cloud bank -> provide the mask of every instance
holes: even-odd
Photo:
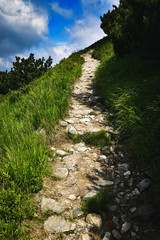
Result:
[[[43,39],[46,33],[48,33],[48,16],[40,9],[36,9],[31,2],[25,2],[21,0],[0,0],[0,54],[0,58],[5,57],[22,52],[23,51],[38,43],[39,41]]]
[[[43,4],[43,8],[37,7],[37,5],[42,1],[38,0],[0,0],[0,70],[10,69],[12,63],[15,59],[16,54],[21,57],[28,57],[31,51],[34,53],[36,58],[44,57],[47,59],[50,55],[53,59],[53,64],[58,63],[62,58],[67,57],[74,51],[85,48],[100,39],[105,35],[100,27],[100,15],[102,15],[112,8],[112,5],[118,5],[120,0],[77,0],[81,9],[78,16],[75,15],[74,8],[71,9],[72,4],[71,2],[68,9],[61,6],[58,0],[54,1],[51,3],[47,0]],[[55,43],[54,38],[50,35],[46,36],[52,28],[52,32],[54,32],[54,25],[49,25],[49,19],[52,19],[56,25],[56,29],[57,29],[62,18],[61,29],[63,25],[65,28],[60,30],[69,37],[64,41],[62,33],[62,39]],[[60,14],[56,23],[56,15],[53,13]],[[34,4],[36,2],[36,7]]]

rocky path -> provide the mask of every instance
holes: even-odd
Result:
[[[55,144],[52,148],[53,155],[55,156],[54,161],[50,163],[54,178],[45,178],[43,190],[36,197],[39,204],[39,214],[45,217],[44,223],[38,225],[33,223],[34,230],[32,234],[33,239],[40,239],[51,240],[55,239],[76,240],[107,240],[116,239],[131,240],[140,239],[140,232],[146,230],[142,223],[143,221],[148,220],[154,211],[152,205],[144,202],[142,197],[151,184],[150,178],[143,178],[139,172],[131,170],[128,161],[128,155],[125,150],[123,145],[118,143],[114,139],[118,139],[118,133],[114,127],[106,124],[106,117],[108,113],[98,102],[98,98],[94,93],[94,73],[100,62],[91,57],[91,52],[84,54],[85,62],[83,68],[83,75],[74,86],[68,118],[60,122],[59,131],[58,128],[55,137]],[[109,211],[99,215],[93,212],[85,216],[81,210],[82,201],[86,200],[100,192],[104,187],[108,188],[112,194],[112,201],[109,207]],[[68,138],[68,134],[82,134],[87,131],[96,132],[104,129],[108,134],[112,134],[114,138],[111,144],[103,149],[87,145],[83,142],[76,144]]]

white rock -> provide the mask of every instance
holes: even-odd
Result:
[[[114,182],[105,180],[94,180],[94,184],[95,183],[99,186],[110,186],[114,185]]]
[[[114,149],[112,145],[110,148],[110,152],[114,152]]]
[[[77,218],[83,215],[83,211],[79,208],[76,208],[72,210],[72,214],[71,212],[73,218]]]
[[[101,155],[98,159],[98,161],[104,161],[108,158],[104,155]]]
[[[121,171],[128,171],[129,165],[126,163],[122,163],[124,164],[118,164],[118,170]]]
[[[131,187],[133,186],[133,177],[132,177],[128,179],[128,186]]]
[[[110,240],[111,238],[111,233],[110,232],[106,232],[102,240]]]
[[[134,207],[130,209],[130,212],[133,213],[135,212],[137,208],[135,207]]]
[[[55,213],[59,213],[58,214],[63,212],[66,208],[66,206],[65,205],[58,202],[53,199],[43,197],[41,203],[41,210],[43,213],[48,210],[49,210]]]
[[[67,125],[68,124],[64,121],[60,121],[60,124],[62,127],[66,127]]]
[[[61,178],[66,178],[67,177],[69,173],[67,168],[57,168],[55,172],[54,173],[55,176]]]
[[[67,198],[71,200],[76,200],[76,196],[75,195],[71,195]]]
[[[66,221],[61,217],[55,216],[51,216],[51,218],[50,216],[46,222],[45,220],[44,226],[44,230],[48,232],[55,233],[53,232],[59,233],[72,231],[76,229],[76,224]]]
[[[80,240],[90,240],[91,239],[89,235],[87,234],[83,234],[80,238]]]
[[[65,121],[70,124],[72,124],[76,123],[72,120],[70,119]]]
[[[93,189],[87,193],[84,197],[83,199],[86,200],[94,196],[96,196],[99,192],[97,190]]]
[[[77,151],[80,152],[87,152],[85,151],[90,150],[90,148],[84,147],[80,147],[82,148],[78,148]]]
[[[151,180],[149,179],[145,179],[141,181],[137,186],[140,192],[141,192],[148,188],[151,184]]]
[[[114,222],[117,227],[119,224],[118,218],[115,216],[113,216],[113,222]]]
[[[82,124],[90,122],[90,119],[88,118],[83,118],[85,119],[80,119],[80,121]]]
[[[126,222],[124,223],[123,224],[121,229],[121,233],[124,234],[128,231],[129,231],[130,227],[131,229],[131,224],[127,222]]]
[[[129,177],[131,175],[131,171],[128,171],[124,173],[125,178],[126,177]]]
[[[68,131],[69,134],[77,134],[78,133],[76,129],[72,126],[72,127],[69,128]]]
[[[102,225],[102,221],[101,216],[94,213],[91,213],[87,215],[86,220],[87,222],[97,227],[98,228],[100,228]]]
[[[51,150],[54,151],[57,149],[55,147],[51,147]]]
[[[66,156],[67,154],[68,153],[62,150],[58,150],[57,149],[56,154],[58,154],[62,156]]]
[[[136,187],[132,192],[132,193],[134,196],[139,195],[140,195],[140,193],[138,189]]]
[[[99,128],[92,128],[88,130],[92,133],[94,133],[98,132],[102,129]]]

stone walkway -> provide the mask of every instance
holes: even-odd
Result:
[[[54,178],[45,178],[43,190],[36,197],[39,204],[39,214],[46,216],[43,224],[37,225],[33,225],[34,230],[32,234],[32,238],[50,240],[56,239],[75,240],[105,240],[116,239],[131,240],[140,239],[139,233],[141,226],[141,221],[148,219],[154,211],[152,205],[145,203],[137,205],[137,201],[149,187],[151,183],[150,179],[146,178],[142,179],[141,174],[131,170],[127,161],[129,157],[125,150],[123,145],[117,144],[115,140],[111,142],[110,146],[106,146],[102,151],[99,147],[87,146],[83,142],[75,144],[68,138],[68,134],[82,134],[87,131],[94,132],[104,130],[116,139],[118,138],[118,133],[114,127],[106,124],[107,111],[102,110],[103,106],[98,103],[98,96],[95,96],[94,91],[95,71],[99,64],[99,61],[92,58],[90,51],[84,55],[85,60],[82,77],[75,83],[71,99],[71,103],[68,117],[63,121],[60,122],[60,127],[55,136],[55,145],[51,148],[56,160],[50,162]],[[101,216],[94,213],[85,216],[81,210],[82,200],[87,199],[101,191],[103,187],[108,187],[113,194],[109,212],[105,213]]]

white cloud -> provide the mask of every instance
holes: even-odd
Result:
[[[106,35],[103,32],[100,27],[100,19],[94,16],[89,16],[86,18],[78,21],[69,29],[70,28],[66,28],[66,29],[70,35],[70,44],[73,44],[77,49],[81,49],[86,47],[97,41]]]
[[[57,13],[66,18],[70,18],[74,15],[73,14],[72,10],[68,9],[65,9],[60,7],[58,2],[54,2],[53,4],[52,2],[52,10]]]
[[[85,14],[88,12],[89,13],[93,12],[102,14],[104,11],[104,13],[107,12],[107,9],[111,9],[113,4],[118,6],[119,2],[119,0],[81,0],[82,7]]]
[[[0,0],[0,23],[1,21],[0,30],[1,35],[0,42],[0,57],[9,56],[7,55],[16,54],[30,47],[38,42],[44,38],[46,33],[48,33],[48,17],[46,13],[41,9],[36,8],[30,1],[18,0]]]

